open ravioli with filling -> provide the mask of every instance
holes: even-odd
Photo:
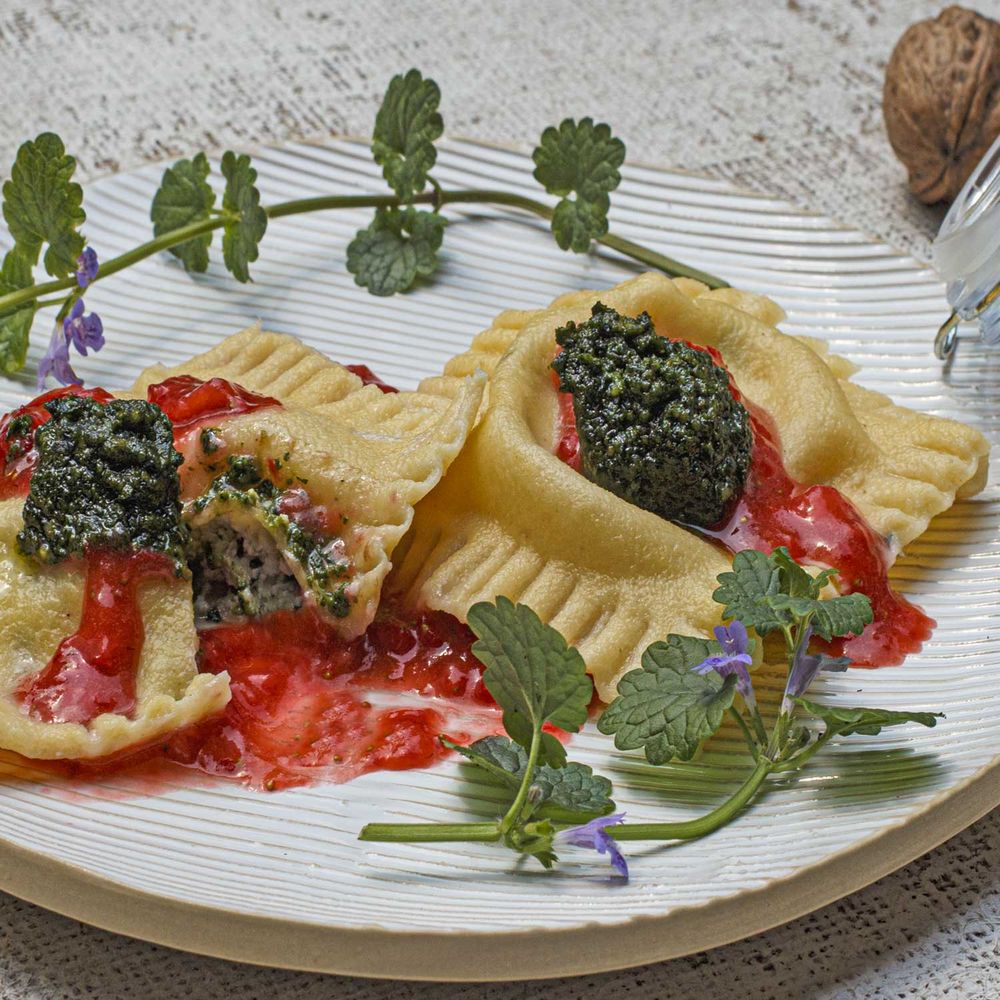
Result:
[[[483,376],[435,380],[435,390],[386,394],[293,339],[253,328],[173,370],[149,369],[124,397],[73,388],[49,393],[4,419],[0,439],[0,746],[36,758],[102,758],[141,745],[223,710],[231,695],[227,673],[197,673],[198,627],[310,605],[348,639],[362,633],[374,615],[394,547],[412,522],[413,506],[440,478],[461,447],[481,403]]]
[[[613,697],[618,677],[638,665],[644,647],[670,633],[708,633],[720,620],[713,598],[717,575],[729,568],[732,550],[801,544],[794,557],[819,565],[843,555],[805,528],[819,512],[848,527],[882,576],[900,550],[925,530],[931,518],[984,485],[988,447],[983,435],[954,421],[912,412],[848,381],[854,367],[813,341],[781,334],[775,327],[783,312],[769,299],[730,289],[712,292],[692,281],[647,274],[600,293],[590,291],[561,296],[546,310],[505,312],[444,370],[449,379],[484,369],[490,378],[478,425],[444,480],[421,505],[392,584],[410,602],[464,617],[472,603],[502,595],[527,603],[581,650],[603,699]],[[740,504],[751,489],[777,507],[764,530]],[[567,438],[582,439],[575,457],[587,475],[581,475],[564,453]],[[884,584],[884,610],[909,607]],[[698,454],[689,453],[693,433],[698,439]],[[859,581],[842,577],[841,586],[848,589]],[[650,427],[661,437],[651,447]]]

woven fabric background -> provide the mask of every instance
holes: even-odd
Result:
[[[244,149],[292,138],[367,133],[388,76],[415,63],[438,80],[444,93],[443,111],[449,133],[528,146],[544,126],[568,114],[610,121],[634,160],[710,173],[832,216],[923,258],[943,213],[914,203],[884,135],[880,105],[884,63],[905,26],[942,8],[914,0],[727,0],[616,2],[581,0],[393,2],[389,0],[173,0],[168,4],[115,0],[92,3],[0,1],[0,59],[5,99],[0,104],[0,164],[9,164],[20,141],[44,128],[56,129],[77,156],[85,179],[158,159],[233,146]],[[183,954],[104,933],[0,894],[0,997],[21,1000],[40,998],[349,998],[353,1000],[454,997],[475,1000],[584,997],[996,997],[1000,990],[1000,811],[892,876],[819,912],[740,943],[669,963],[572,980],[492,986],[408,985],[257,969]],[[981,0],[980,10],[1000,17],[997,0]]]

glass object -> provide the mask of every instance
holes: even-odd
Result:
[[[936,356],[944,361],[956,349],[958,337],[958,327],[962,321],[978,320],[982,338],[988,344],[1000,344],[1000,135],[972,173],[953,203],[943,222],[932,248],[933,260],[937,270],[947,285],[946,295],[953,312],[938,331],[934,347]]]

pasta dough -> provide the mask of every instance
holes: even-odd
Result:
[[[618,677],[636,665],[646,644],[671,632],[707,634],[718,621],[718,608],[711,599],[716,576],[730,561],[718,548],[684,529],[629,504],[585,479],[552,454],[558,427],[557,394],[548,368],[555,351],[554,330],[570,321],[583,322],[598,299],[628,316],[648,311],[659,333],[719,349],[743,395],[770,412],[780,433],[785,467],[800,482],[832,485],[852,501],[896,551],[923,532],[932,517],[949,507],[957,496],[975,492],[984,482],[988,445],[979,433],[958,423],[905,410],[883,396],[848,383],[852,365],[827,353],[823,345],[780,333],[773,327],[783,313],[768,299],[730,289],[711,292],[696,282],[646,274],[603,292],[584,291],[560,297],[547,310],[506,312],[444,369],[446,378],[458,378],[480,368],[491,375],[478,426],[442,483],[420,506],[394,585],[411,601],[463,617],[472,603],[502,595],[528,603],[582,651],[603,699],[613,696]]]

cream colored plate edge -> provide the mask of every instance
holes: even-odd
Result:
[[[944,708],[950,717],[934,732],[901,730],[822,754],[797,783],[776,787],[732,827],[700,842],[665,848],[634,846],[633,879],[627,888],[607,878],[603,861],[577,853],[552,877],[489,848],[360,846],[353,835],[369,818],[442,819],[460,814],[455,765],[263,797],[231,787],[177,787],[158,797],[135,796],[123,778],[68,789],[50,781],[0,785],[0,885],[17,895],[106,928],[203,953],[275,965],[375,976],[439,979],[507,979],[591,972],[679,955],[756,933],[865,885],[952,835],[1000,802],[1000,643],[995,632],[1000,578],[1000,504],[993,484],[985,496],[942,516],[899,566],[896,580],[941,621],[925,652],[902,668],[834,677],[823,690],[889,707]],[[273,223],[250,288],[239,288],[217,267],[195,282],[162,257],[98,286],[87,298],[107,322],[110,346],[78,368],[92,384],[121,385],[148,360],[178,360],[260,316],[268,326],[297,334],[343,361],[366,361],[384,377],[407,385],[436,370],[501,308],[538,306],[571,287],[605,287],[630,272],[610,255],[573,258],[556,250],[539,225],[516,223],[487,209],[453,216],[440,280],[408,296],[376,301],[357,288],[343,269],[344,246],[362,216],[338,214]],[[964,348],[944,376],[928,349],[943,303],[941,286],[928,268],[829,221],[707,179],[632,166],[615,201],[613,228],[779,300],[790,313],[786,330],[828,338],[834,349],[866,365],[858,380],[909,405],[974,421],[995,440],[1000,363],[980,348]],[[703,811],[739,779],[739,747],[723,743],[700,764],[657,770],[608,754],[607,740],[588,732],[574,742],[576,756],[615,776],[619,803],[638,815],[688,816]],[[257,154],[265,202],[335,190],[378,190],[378,178],[361,143],[341,141],[327,147],[295,146]],[[87,189],[88,235],[105,259],[148,236],[147,210],[160,167],[98,181]],[[502,185],[531,192],[530,163],[524,155],[470,143],[449,143],[436,173],[445,185]],[[4,383],[0,403],[12,406],[31,389]]]

